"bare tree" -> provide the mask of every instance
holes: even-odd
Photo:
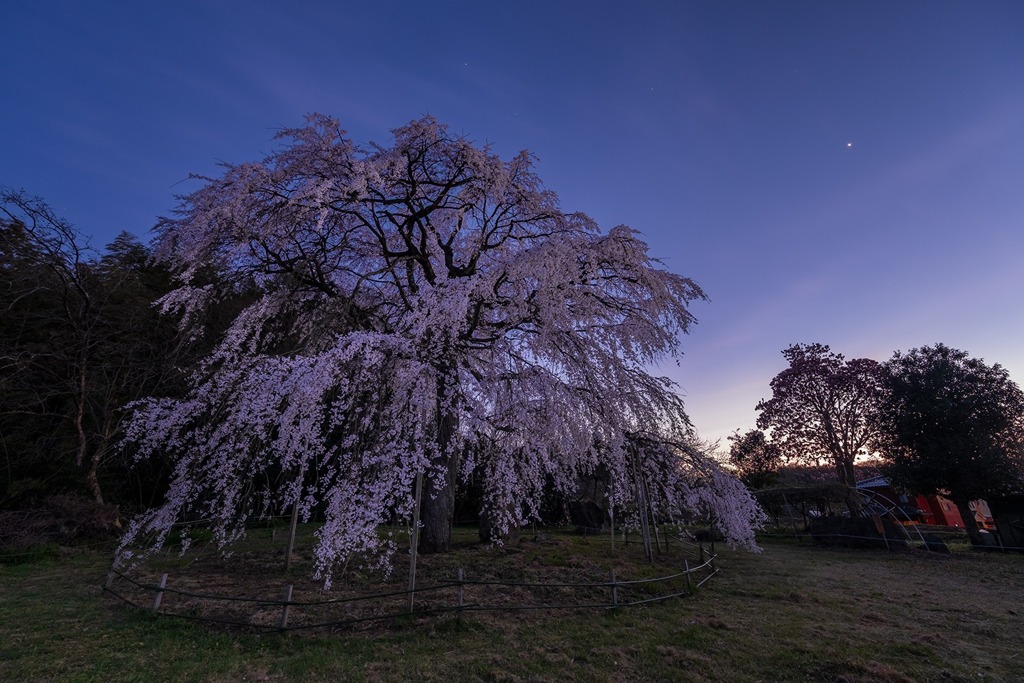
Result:
[[[72,462],[86,490],[98,503],[104,500],[99,474],[104,463],[111,455],[124,418],[123,404],[153,392],[167,363],[159,322],[149,304],[160,293],[139,281],[149,252],[127,235],[120,236],[103,258],[89,247],[84,237],[40,199],[5,189],[0,196],[0,306],[3,313],[0,325],[0,378],[6,391],[0,410],[5,426],[5,439],[18,437],[18,448],[32,452],[39,467],[26,468],[48,476],[63,469],[64,462]],[[134,248],[134,265],[128,258]]]

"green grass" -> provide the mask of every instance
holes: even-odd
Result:
[[[0,550],[0,565],[34,564],[44,560],[56,558],[60,556],[60,546],[55,543],[43,543],[25,547],[17,547],[13,549],[6,549]]]
[[[462,617],[418,618],[365,630],[311,634],[257,635],[156,616],[123,606],[100,593],[109,556],[95,551],[66,552],[30,563],[0,566],[0,680],[23,681],[587,681],[830,681],[846,683],[924,681],[1024,681],[1024,556],[981,553],[951,556],[918,553],[825,549],[769,540],[762,555],[722,551],[721,572],[691,598],[617,611],[472,613]],[[440,559],[445,571],[470,555],[483,556],[498,571],[543,571],[548,552],[563,565],[604,573],[602,562],[611,562],[606,544],[579,539],[557,539],[547,544],[527,541],[505,551],[461,546],[454,557]],[[617,575],[655,571],[622,551],[614,559]]]

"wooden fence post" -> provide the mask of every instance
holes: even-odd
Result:
[[[614,570],[611,570],[612,604],[613,608],[618,606],[618,592],[616,578]]]
[[[457,573],[457,607],[460,614],[464,605],[464,569],[460,567]]]
[[[164,590],[167,581],[168,575],[167,573],[163,573],[160,579],[158,589],[155,594],[152,608],[154,611],[158,611],[160,607]]]
[[[688,561],[684,559],[683,560],[688,592],[692,597],[693,594],[693,588]]]
[[[289,614],[293,593],[293,585],[289,584],[286,590],[285,601],[283,605],[279,629],[287,629]]]

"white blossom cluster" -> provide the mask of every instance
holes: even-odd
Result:
[[[238,536],[251,515],[282,512],[297,501],[303,518],[319,509],[326,517],[317,548],[318,572],[329,584],[332,568],[354,556],[383,564],[392,546],[377,533],[382,521],[410,516],[417,472],[439,483],[453,470],[464,478],[474,473],[484,481],[486,513],[504,530],[535,516],[546,481],[567,493],[600,465],[611,474],[613,501],[626,506],[635,493],[634,434],[659,443],[687,443],[693,431],[671,381],[649,374],[652,363],[680,354],[679,339],[694,321],[687,304],[705,295],[694,282],[663,270],[631,229],[621,226],[604,233],[584,214],[561,212],[555,195],[542,187],[525,152],[506,162],[427,117],[395,130],[393,146],[356,147],[333,120],[315,114],[304,127],[281,134],[291,142],[262,162],[232,166],[183,200],[178,215],[161,223],[158,255],[178,267],[181,286],[161,301],[165,310],[179,312],[184,329],[197,334],[206,308],[228,293],[246,290],[251,299],[195,375],[186,399],[152,399],[137,407],[127,438],[141,456],[170,453],[177,463],[166,503],[134,521],[121,552],[125,559],[144,536],[162,545],[172,524],[188,512],[213,519],[217,540],[226,544]],[[698,510],[715,514],[730,541],[750,548],[758,510],[742,485],[694,449],[639,449],[656,508],[674,516]]]

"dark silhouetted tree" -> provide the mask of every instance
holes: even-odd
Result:
[[[729,455],[729,461],[736,469],[742,481],[750,488],[757,489],[768,487],[776,481],[777,473],[782,461],[782,454],[777,445],[771,442],[762,430],[752,429],[743,434],[736,433],[728,437],[731,444]]]
[[[973,543],[978,544],[981,540],[970,502],[987,496],[1024,490],[1024,394],[1001,365],[988,365],[981,359],[970,358],[966,352],[938,344],[895,354],[886,364],[888,390],[878,415],[879,429],[875,443],[885,462],[884,471],[895,483],[917,493],[945,495],[956,504]]]
[[[771,441],[778,445],[785,458],[814,465],[826,462],[832,466],[839,481],[851,488],[850,504],[852,511],[861,508],[859,498],[853,491],[856,485],[854,462],[859,455],[865,454],[876,429],[874,415],[884,384],[884,372],[880,364],[870,359],[854,359],[847,361],[842,354],[833,353],[826,344],[795,344],[781,352],[790,364],[771,381],[772,398],[758,402],[757,426],[761,429],[771,429]]]

